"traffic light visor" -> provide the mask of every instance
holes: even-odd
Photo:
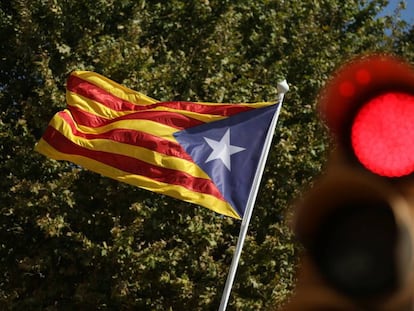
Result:
[[[369,55],[352,61],[346,64],[337,71],[322,90],[319,99],[319,110],[323,118],[337,142],[344,150],[348,150],[350,158],[357,159],[365,168],[378,175],[389,177],[400,177],[414,173],[414,69],[408,64],[394,57],[383,55]]]

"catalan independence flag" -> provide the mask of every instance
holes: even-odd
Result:
[[[149,190],[203,206],[222,214],[236,218],[242,218],[268,130],[272,119],[278,111],[278,102],[272,102],[228,104],[173,101],[169,102],[161,102],[129,89],[94,72],[76,71],[71,74],[67,81],[67,109],[57,113],[50,122],[44,134],[34,149],[52,159],[70,161],[85,168],[111,178]]]

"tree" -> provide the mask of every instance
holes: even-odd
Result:
[[[52,161],[32,151],[52,115],[65,107],[65,80],[71,71],[77,69],[92,70],[159,100],[184,100],[222,102],[253,102],[276,98],[276,82],[284,76],[291,84],[277,129],[230,300],[229,310],[258,310],[279,306],[294,287],[297,246],[289,228],[290,203],[321,169],[329,142],[315,114],[314,104],[317,92],[334,68],[352,56],[366,51],[395,50],[397,44],[390,44],[383,30],[393,22],[392,17],[379,19],[375,16],[385,6],[386,0],[364,1],[319,0],[291,1],[264,0],[255,2],[239,0],[171,1],[142,0],[94,1],[69,1],[13,0],[0,2],[0,106],[0,165],[2,174],[0,200],[0,302],[8,309],[72,310],[77,309],[122,310],[217,310],[241,223],[201,208],[113,181],[68,163]],[[411,46],[397,51],[403,55],[413,50]],[[413,35],[403,30],[400,37]]]

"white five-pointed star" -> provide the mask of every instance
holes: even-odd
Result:
[[[205,140],[208,144],[213,150],[205,162],[206,163],[216,159],[220,159],[229,171],[231,171],[231,163],[230,156],[246,149],[242,147],[236,146],[230,144],[230,129],[228,129],[223,136],[220,141],[217,141],[204,137]]]

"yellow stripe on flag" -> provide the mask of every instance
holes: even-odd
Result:
[[[70,74],[76,76],[95,85],[116,96],[122,99],[130,102],[137,105],[147,105],[152,104],[158,102],[158,101],[145,95],[141,93],[128,88],[109,79],[101,75],[94,72],[86,71],[75,71]]]
[[[126,115],[127,115],[136,111],[117,111],[110,108],[98,102],[82,96],[73,92],[67,91],[66,96],[67,105],[78,108],[82,110],[107,119],[112,119]]]
[[[94,72],[86,71],[75,71],[70,74],[77,77],[78,77],[95,85],[96,86],[101,88],[113,95],[119,98],[140,106],[150,105],[156,103],[160,101],[147,96],[139,92],[133,90],[115,82],[101,75]],[[274,104],[274,102],[256,102],[254,103],[237,103],[236,105],[249,107],[254,109],[259,108],[265,107]],[[194,104],[209,106],[213,106],[234,105],[234,103],[224,103],[202,102],[194,102]],[[181,113],[185,113],[190,112],[185,110],[177,110]]]
[[[114,168],[92,159],[81,156],[59,152],[51,146],[45,141],[45,140],[40,139],[35,148],[36,151],[50,158],[57,160],[66,160],[80,165],[85,168],[108,177],[151,191],[170,196],[180,200],[200,205],[210,209],[218,213],[238,219],[240,219],[239,215],[234,210],[228,203],[211,195],[201,193],[190,190],[182,186],[159,182],[143,176],[131,174]]]
[[[78,108],[82,110],[107,119],[111,119],[124,116],[133,113],[139,113],[139,111],[133,111],[129,110],[119,111],[114,110],[98,102],[85,97],[71,91],[67,91],[66,95],[66,99],[68,106],[74,107]],[[140,110],[143,111],[163,111],[174,112],[205,123],[221,120],[228,117],[224,116],[209,114],[199,113],[186,110],[176,109],[163,106],[155,106],[157,107],[152,107],[147,110]],[[264,102],[257,107],[267,106],[270,103]],[[249,104],[249,108],[254,106],[257,104]],[[199,102],[194,104],[200,104]],[[242,106],[244,104],[239,104]]]
[[[128,156],[157,166],[182,171],[192,176],[202,178],[209,179],[209,176],[194,163],[184,159],[158,153],[158,152],[141,147],[119,142],[112,140],[100,138],[96,139],[88,139],[74,135],[69,124],[57,114],[51,121],[50,125],[71,141],[79,146],[90,150],[106,152]],[[82,132],[77,126],[76,129]],[[119,128],[115,124],[115,128]],[[89,133],[96,133],[92,131]]]

